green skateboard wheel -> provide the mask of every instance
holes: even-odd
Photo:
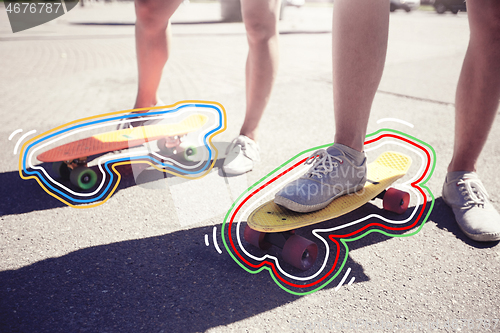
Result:
[[[95,172],[89,168],[83,166],[79,166],[71,171],[70,180],[73,185],[77,186],[81,189],[86,190],[90,189],[96,184],[97,180],[97,176]]]

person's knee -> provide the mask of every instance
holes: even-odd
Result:
[[[152,17],[154,13],[154,9],[153,7],[154,1],[152,0],[135,0],[135,8],[136,16],[137,20],[142,22],[146,21]]]
[[[144,29],[148,31],[155,31],[159,29],[165,29],[168,25],[169,19],[168,15],[161,15],[158,6],[158,0],[135,0],[135,7],[137,24],[138,24]]]
[[[247,31],[248,40],[252,43],[258,44],[262,43],[266,43],[277,35],[277,23],[274,18],[270,18],[265,21],[262,17],[254,16],[249,16],[244,19],[246,31]]]

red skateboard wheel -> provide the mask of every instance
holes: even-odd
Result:
[[[389,188],[386,192],[383,198],[383,208],[388,211],[393,212],[397,214],[403,214],[407,209],[410,201],[410,197],[409,193],[393,188]]]

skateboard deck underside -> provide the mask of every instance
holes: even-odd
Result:
[[[45,152],[37,156],[37,159],[43,162],[55,162],[71,160],[80,158],[138,146],[146,142],[153,141],[166,137],[181,136],[194,131],[202,127],[207,121],[207,116],[199,114],[195,114],[188,117],[181,122],[176,124],[161,124],[137,127],[109,132],[97,135],[87,138],[62,145]]]
[[[318,211],[307,213],[297,213],[289,210],[276,204],[272,200],[264,204],[251,213],[247,222],[251,229],[263,232],[281,232],[296,229],[338,217],[350,212],[360,207],[375,197],[397,180],[405,175],[411,164],[411,158],[403,154],[392,152],[385,152],[379,156],[376,160],[368,165],[367,175],[368,181],[363,189],[355,193],[343,196],[333,201],[326,207]]]

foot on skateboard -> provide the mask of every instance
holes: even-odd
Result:
[[[285,247],[285,243],[293,238],[287,234],[294,235],[293,231],[299,228],[311,225],[338,217],[357,209],[376,197],[383,199],[383,207],[387,210],[399,214],[403,214],[409,206],[410,196],[407,192],[388,187],[393,183],[405,175],[411,164],[411,157],[395,152],[384,152],[375,161],[367,165],[366,181],[359,191],[334,198],[322,209],[306,213],[298,213],[288,209],[279,204],[276,204],[276,200],[267,202],[252,212],[247,220],[247,228],[252,231],[245,230],[245,240],[250,243],[262,249],[275,245],[283,249],[282,256],[284,260],[293,266],[306,271],[313,265],[317,255],[317,245],[310,241],[313,245],[302,241],[290,241],[289,245]],[[325,166],[317,163],[318,170],[330,169],[329,162],[340,164],[340,160],[334,159],[334,161],[325,162]],[[279,240],[280,237],[285,237],[285,242]]]
[[[310,212],[322,209],[335,199],[343,195],[355,192],[363,188],[366,181],[366,158],[364,152],[359,152],[346,146],[339,144],[335,144],[326,150],[323,149],[313,153],[306,163],[314,163],[307,173],[298,179],[293,181],[284,187],[281,191],[276,194],[275,203],[283,206],[293,211],[304,213]]]

